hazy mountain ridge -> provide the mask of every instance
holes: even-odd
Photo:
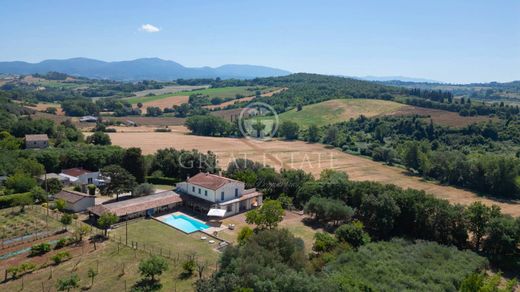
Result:
[[[23,74],[31,74],[38,73],[43,74],[52,71],[64,73],[71,75],[92,78],[122,80],[141,80],[145,79],[162,80],[172,80],[181,78],[185,79],[194,78],[214,78],[218,77],[226,79],[230,78],[247,79],[258,77],[272,77],[288,75],[289,71],[264,66],[248,65],[238,65],[232,64],[220,66],[215,68],[209,67],[186,67],[176,62],[157,58],[144,58],[127,61],[120,61],[108,62],[85,58],[71,58],[73,59],[55,60],[47,60],[37,63],[30,63],[21,61],[5,62],[0,62],[0,73]]]

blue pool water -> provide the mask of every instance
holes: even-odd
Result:
[[[209,228],[209,226],[182,214],[178,214],[180,215],[171,215],[171,216],[164,219],[162,221],[169,225],[181,230],[186,233],[191,233],[196,231],[203,230]]]

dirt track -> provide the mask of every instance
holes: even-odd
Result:
[[[266,142],[233,138],[223,138],[186,135],[183,127],[171,127],[175,131],[168,133],[157,133],[145,128],[141,132],[115,133],[110,133],[113,144],[125,147],[142,147],[144,154],[150,154],[159,149],[170,147],[178,149],[197,149],[204,152],[209,151],[216,153],[219,159],[219,165],[224,168],[235,158],[247,158],[273,166],[277,168],[299,168],[318,176],[323,169],[329,168],[346,171],[350,178],[357,181],[368,180],[395,184],[404,188],[410,188],[421,189],[438,197],[446,199],[453,203],[467,204],[479,200],[489,205],[494,204],[499,205],[503,212],[515,216],[520,216],[520,204],[505,202],[477,196],[475,193],[469,191],[422,180],[420,177],[410,176],[402,169],[395,167],[390,167],[363,157],[347,154],[335,149],[328,148],[321,144],[311,144],[300,141],[289,142],[285,141],[272,141]]]

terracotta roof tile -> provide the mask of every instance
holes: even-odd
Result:
[[[118,216],[122,216],[127,214],[131,214],[148,210],[149,209],[155,208],[171,204],[178,203],[182,202],[182,198],[176,193],[172,191],[164,191],[153,195],[145,196],[107,204],[103,205],[97,205],[88,209],[90,211],[95,214],[99,216],[107,212],[113,213]]]
[[[66,169],[62,170],[62,174],[63,173],[70,176],[77,177],[86,173],[90,173],[92,171],[89,171],[83,168],[69,168],[71,169]]]
[[[48,134],[33,134],[29,135],[25,135],[25,140],[28,141],[48,141],[49,139],[47,135]]]
[[[201,172],[187,180],[188,183],[203,187],[208,189],[215,190],[216,190],[228,183],[233,182],[240,182],[235,180],[220,176],[212,174],[206,173]]]
[[[77,202],[86,197],[90,197],[90,195],[84,193],[73,191],[65,190],[63,190],[61,191],[55,195],[55,198],[64,200],[64,201],[68,203],[73,204]]]

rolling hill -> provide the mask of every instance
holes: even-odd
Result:
[[[75,76],[79,76],[91,78],[121,80],[157,80],[162,81],[179,79],[204,78],[214,78],[219,77],[225,79],[235,78],[238,79],[250,79],[258,77],[272,77],[288,75],[290,72],[283,70],[269,67],[252,65],[224,65],[216,68],[208,67],[200,67],[198,68],[186,67],[176,62],[157,58],[144,58],[127,61],[120,61],[108,62],[85,58],[71,58],[73,59],[55,60],[47,60],[37,63],[31,63],[19,61],[7,62],[0,62],[0,73],[21,74],[46,73],[52,71],[64,73]]]
[[[371,99],[334,99],[323,102],[304,106],[300,112],[294,109],[279,115],[280,121],[293,121],[306,128],[311,125],[321,126],[338,122],[347,121],[351,118],[356,118],[362,115],[369,117],[388,114],[410,107],[409,106],[391,101]]]

